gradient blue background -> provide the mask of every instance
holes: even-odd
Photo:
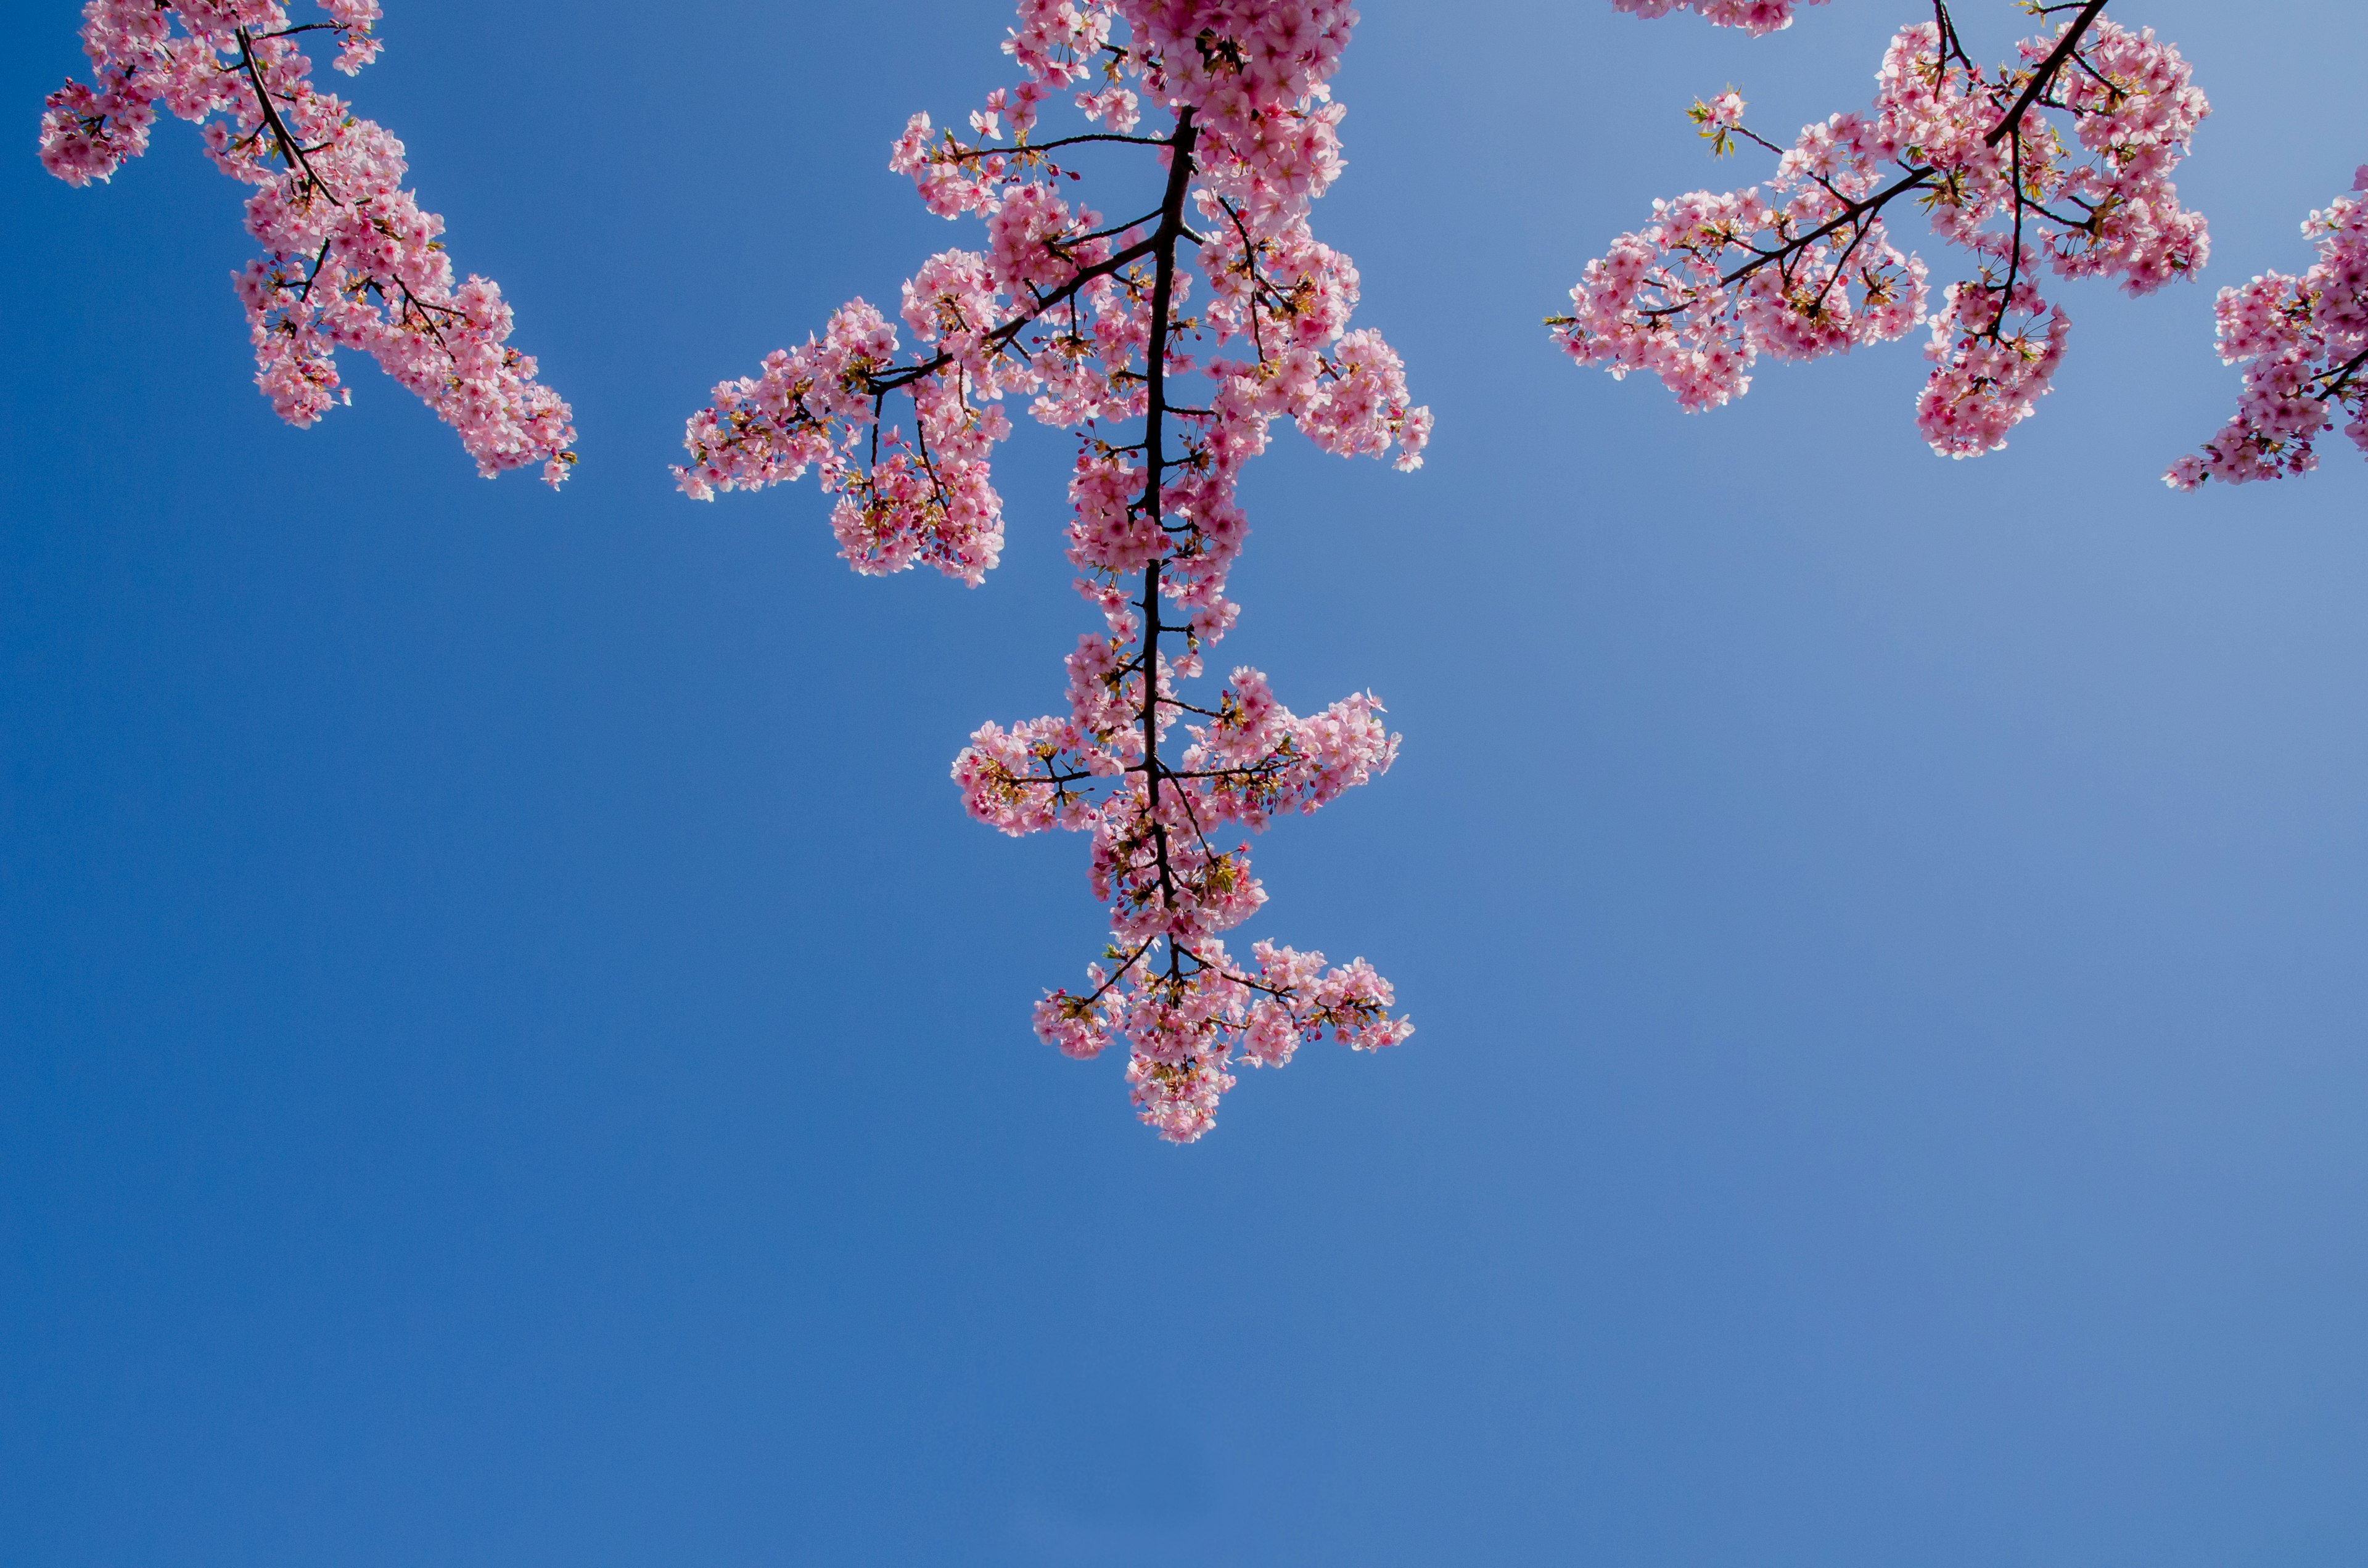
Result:
[[[2309,482],[2176,498],[2155,475],[2233,406],[2201,286],[2135,302],[2096,284],[2062,290],[2078,329],[2056,391],[2003,456],[1951,465],[1914,437],[1915,346],[1763,373],[1748,400],[1710,417],[1559,360],[1536,323],[1650,197],[1759,172],[1708,163],[1679,111],[1731,81],[1770,131],[1865,101],[1883,38],[1917,7],[1849,0],[1760,43],[1577,0],[1371,3],[1341,77],[1351,170],[1318,215],[1440,422],[1422,474],[1326,459],[1289,434],[1254,472],[1238,655],[1304,708],[1370,684],[1408,737],[1388,779],[1263,841],[1264,935],[1381,964],[1421,1032],[1378,1060],[1325,1049],[1244,1083],[1202,1145],[1160,1146],[1127,1115],[1116,1061],[1074,1065],[1031,1040],[1026,1010],[1099,945],[1079,840],[1008,841],[964,820],[944,771],[974,723],[1052,708],[1082,608],[1057,548],[1066,438],[1026,429],[1003,464],[1008,562],[984,589],[846,573],[811,488],[691,506],[663,471],[705,389],[974,231],[929,219],[883,160],[907,113],[956,117],[1002,77],[1000,5],[396,3],[356,101],[402,135],[461,266],[498,277],[584,434],[568,492],[473,479],[453,438],[363,361],[353,408],[297,434],[256,397],[228,272],[248,255],[233,188],[176,123],[108,187],[70,192],[30,156],[39,96],[78,63],[70,4],[21,6],[0,74],[17,140],[0,167],[0,1564],[1202,1564],[2211,1565],[2368,1562],[2368,466],[2344,448]],[[2368,158],[2361,7],[2157,0],[2118,11],[2183,43],[2218,108],[2180,183],[2214,223],[2214,285],[2308,259],[2294,225]],[[1991,58],[2025,25],[2003,3],[1966,0],[1961,22]]]

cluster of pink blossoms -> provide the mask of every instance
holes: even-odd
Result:
[[[2272,271],[2219,293],[2215,309],[2218,347],[2225,362],[2247,366],[2237,414],[2196,454],[2180,459],[2165,475],[2168,484],[2191,490],[2214,478],[2231,483],[2304,473],[2316,467],[2315,437],[2333,426],[2338,410],[2351,416],[2343,433],[2368,452],[2368,165],[2355,172],[2351,194],[2310,215],[2302,233],[2317,243],[2320,260],[2299,278]]]
[[[679,486],[696,499],[819,473],[842,554],[859,573],[893,573],[921,562],[973,585],[997,562],[1003,526],[989,464],[1015,397],[1042,424],[1079,431],[1066,542],[1081,591],[1105,620],[1068,658],[1068,712],[976,733],[952,768],[971,814],[1012,835],[1063,827],[1090,834],[1095,893],[1110,904],[1112,938],[1085,991],[1055,990],[1036,1006],[1038,1034],[1076,1058],[1125,1042],[1133,1096],[1143,1120],[1178,1142],[1205,1133],[1236,1062],[1280,1066],[1301,1042],[1326,1036],[1363,1051],[1406,1039],[1387,983],[1361,960],[1344,966],[1260,941],[1241,963],[1221,938],[1265,902],[1242,842],[1282,810],[1312,811],[1388,767],[1397,746],[1369,694],[1296,717],[1246,667],[1202,702],[1180,694],[1238,615],[1224,586],[1248,529],[1236,497],[1240,471],[1285,416],[1326,450],[1419,466],[1430,415],[1409,403],[1401,360],[1375,333],[1348,326],[1360,285],[1349,259],[1313,238],[1306,214],[1343,167],[1329,80],[1357,17],[1347,6],[1301,0],[1024,0],[1005,48],[1024,74],[970,117],[967,138],[916,115],[891,154],[932,212],[983,222],[984,248],[939,252],[903,286],[899,318],[916,346],[902,348],[896,324],[860,299],[836,312],[819,339],[767,357],[760,376],[724,382],[689,424]],[[1144,149],[1165,173],[1150,210],[1113,222],[1062,194],[1060,156],[1090,147]],[[1039,140],[1042,111],[1065,96],[1089,129]],[[887,412],[896,394],[909,402],[909,426]]]
[[[1692,116],[1722,153],[1739,136],[1779,154],[1776,174],[1767,186],[1656,201],[1654,223],[1618,238],[1572,292],[1572,314],[1550,319],[1560,343],[1579,362],[1656,374],[1690,412],[1718,406],[1747,391],[1759,355],[1803,360],[1898,337],[1929,319],[1933,370],[1918,403],[1918,424],[1935,451],[1961,458],[1997,449],[2050,387],[2069,321],[2037,291],[2043,267],[2062,278],[2112,277],[2138,296],[2197,271],[2209,253],[2203,218],[2180,207],[2170,176],[2209,107],[2175,47],[2103,19],[2101,0],[2089,0],[2051,37],[2022,41],[2017,63],[1985,71],[1967,55],[1944,6],[1891,40],[1871,113],[1833,115],[1782,148],[1744,129],[1736,95],[1695,106]],[[1938,235],[1975,257],[1975,277],[1948,286],[1941,309],[1930,312],[1926,264],[1893,244],[1883,214],[1908,196],[1925,209]],[[1758,26],[1721,6],[1702,5],[1715,20]]]
[[[320,0],[330,21],[299,26],[272,0],[87,0],[83,37],[97,85],[68,84],[47,97],[39,153],[48,170],[74,187],[109,178],[124,162],[145,152],[157,105],[203,127],[208,153],[226,174],[257,188],[246,205],[247,230],[266,252],[234,278],[256,352],[259,385],[287,422],[309,426],[337,401],[347,401],[333,356],[340,346],[363,350],[455,428],[484,475],[538,463],[555,485],[575,460],[569,406],[536,379],[535,360],[507,347],[513,317],[495,283],[473,276],[457,286],[439,238],[444,224],[402,186],[406,171],[401,142],[313,85],[300,35],[319,29],[338,37],[337,69],[350,75],[377,56],[378,0]]]
[[[1673,10],[1691,10],[1717,26],[1745,28],[1756,36],[1787,28],[1793,20],[1794,0],[1611,0],[1617,10],[1647,18],[1659,18]],[[1804,5],[1825,4],[1825,0],[1798,0]]]

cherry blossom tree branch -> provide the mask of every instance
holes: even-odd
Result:
[[[477,276],[457,282],[441,239],[443,223],[408,191],[400,142],[313,84],[300,38],[324,32],[341,40],[335,65],[350,75],[376,57],[377,0],[319,0],[330,21],[295,24],[274,0],[91,0],[85,9],[84,44],[97,69],[93,85],[72,82],[48,96],[40,151],[45,168],[74,187],[106,179],[145,150],[158,103],[202,126],[208,153],[223,172],[256,189],[246,203],[247,229],[264,251],[236,279],[257,362],[256,382],[285,421],[304,427],[348,398],[335,360],[338,347],[364,351],[453,427],[484,475],[535,465],[556,485],[575,461],[569,406],[538,380],[536,361],[508,346],[513,316],[496,284]]]
[[[2070,13],[2049,38],[2023,42],[2021,66],[1985,71],[1972,61],[1945,3],[1891,40],[1871,112],[1830,116],[1782,148],[1742,125],[1744,100],[1731,89],[1689,112],[1720,155],[1741,139],[1780,153],[1769,185],[1657,202],[1653,224],[1620,237],[1572,293],[1572,312],[1546,319],[1566,353],[1621,375],[1641,369],[1659,377],[1689,412],[1713,408],[1748,391],[1758,358],[1813,358],[1930,326],[1933,371],[1918,402],[1918,423],[1935,451],[1961,458],[1997,449],[2050,387],[2069,323],[2034,287],[2043,267],[2061,277],[2111,276],[2135,295],[2194,274],[2209,254],[2204,222],[2180,207],[2169,176],[2209,108],[2176,49],[2107,21],[2100,0],[2039,9]],[[1896,202],[1916,193],[1941,239],[1972,254],[1972,276],[1949,287],[1933,311],[1924,261],[1895,245],[1887,227]],[[1684,0],[1714,23],[1764,32],[1790,24],[1790,0]],[[1614,0],[1623,9],[1660,16],[1678,0]],[[2069,116],[2068,136],[2042,115]]]
[[[2356,170],[2351,192],[2308,216],[2301,233],[2317,245],[2317,261],[2300,277],[2270,270],[2242,286],[2221,290],[2214,306],[2218,348],[2224,362],[2246,368],[2237,413],[2200,450],[2174,462],[2164,477],[2174,488],[2192,490],[2214,479],[2230,484],[2301,475],[2317,468],[2318,437],[2343,420],[2343,433],[2362,453],[2368,453],[2368,164]]]
[[[1386,983],[1360,960],[1343,966],[1260,941],[1246,965],[1228,957],[1222,936],[1264,903],[1244,841],[1283,812],[1314,810],[1387,768],[1396,747],[1369,694],[1303,718],[1280,706],[1260,672],[1237,667],[1213,703],[1181,694],[1239,613],[1223,589],[1247,528],[1237,503],[1238,473],[1280,417],[1340,455],[1396,453],[1400,468],[1417,467],[1429,415],[1408,402],[1401,363],[1374,333],[1349,330],[1355,269],[1309,232],[1306,211],[1340,168],[1328,79],[1354,17],[1307,0],[1106,0],[1052,7],[1026,0],[1008,47],[1026,74],[972,115],[970,139],[915,116],[892,157],[934,212],[984,221],[985,249],[941,251],[904,285],[901,321],[920,341],[907,351],[888,317],[860,300],[840,308],[821,336],[767,357],[761,375],[724,382],[689,424],[678,483],[696,499],[786,482],[818,469],[842,552],[858,572],[884,574],[924,563],[973,585],[999,560],[1003,531],[989,461],[1017,401],[1041,422],[1078,433],[1067,551],[1104,626],[1069,654],[1067,712],[976,732],[952,768],[971,814],[1010,834],[1064,827],[1090,835],[1093,886],[1110,909],[1111,938],[1082,989],[1052,991],[1035,1008],[1039,1036],[1076,1057],[1123,1041],[1137,1112],[1165,1137],[1186,1142],[1205,1133],[1238,1062],[1275,1066],[1320,1034],[1368,1050],[1406,1039]],[[1142,219],[1112,225],[1057,190],[1053,152],[1086,141],[1137,145],[1163,160],[1159,197]],[[1102,130],[1037,139],[1039,119],[1060,93]],[[911,403],[911,433],[886,422],[892,394]]]

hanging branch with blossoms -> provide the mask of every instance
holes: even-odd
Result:
[[[1895,36],[1883,61],[1871,112],[1836,114],[1782,147],[1743,126],[1744,100],[1733,92],[1695,105],[1691,116],[1720,154],[1747,140],[1779,157],[1767,186],[1656,201],[1653,223],[1617,239],[1572,292],[1573,313],[1547,320],[1564,348],[1578,362],[1656,374],[1689,412],[1716,407],[1747,392],[1758,356],[1806,360],[1897,337],[1930,320],[1932,371],[1918,403],[1917,424],[1935,451],[1961,459],[1998,449],[2049,388],[2070,327],[2065,312],[2040,295],[2041,276],[2115,278],[2135,297],[2196,272],[2209,255],[2205,220],[2181,208],[2169,176],[2210,108],[2176,47],[2107,21],[2102,0],[2025,7],[2041,16],[2069,13],[2050,36],[2022,40],[2015,62],[1987,69],[1970,57],[1946,6]],[[1927,264],[1894,244],[1885,216],[1908,200],[1923,209],[1941,239],[1972,253],[1975,275],[1947,287],[1941,309],[1928,315]],[[1790,24],[1789,3],[1689,0],[1710,20],[1764,33]],[[1622,9],[1659,16],[1669,0],[1614,0]]]
[[[912,177],[930,211],[985,222],[985,249],[940,251],[903,286],[900,317],[918,342],[903,350],[896,325],[860,298],[835,312],[820,339],[767,357],[760,376],[724,382],[689,425],[679,486],[696,499],[819,474],[841,552],[858,573],[888,574],[923,563],[973,585],[996,563],[1004,531],[989,461],[1017,397],[1041,423],[1078,432],[1066,551],[1104,625],[1068,654],[1066,712],[976,732],[951,770],[970,814],[1013,835],[1062,827],[1090,835],[1092,887],[1110,906],[1112,937],[1083,988],[1053,990],[1034,1009],[1038,1035],[1076,1059],[1124,1042],[1133,1099],[1144,1121],[1178,1143],[1206,1133],[1235,1065],[1281,1066],[1304,1040],[1375,1050],[1408,1037],[1387,983],[1361,958],[1344,966],[1263,940],[1237,958],[1221,937],[1265,902],[1243,841],[1281,812],[1311,812],[1389,767],[1398,746],[1370,694],[1301,718],[1280,704],[1260,671],[1238,667],[1213,696],[1185,695],[1238,613],[1223,590],[1248,530],[1236,494],[1240,472],[1284,416],[1326,450],[1419,467],[1430,415],[1409,403],[1401,361],[1376,333],[1348,328],[1360,281],[1349,258],[1312,237],[1306,214],[1342,168],[1330,80],[1357,13],[1320,0],[1023,0],[1005,48],[1023,72],[957,134],[916,114],[894,146],[890,167]],[[1136,156],[1155,177],[1115,221],[1061,194],[1087,150]],[[1086,128],[1044,137],[1040,115],[1066,96]]]
[[[377,57],[378,0],[319,0],[329,20],[298,25],[272,0],[88,0],[82,35],[96,85],[68,84],[47,97],[39,153],[48,170],[73,187],[108,179],[127,161],[145,152],[157,105],[202,127],[207,153],[225,174],[256,189],[246,204],[246,226],[265,253],[234,277],[257,358],[257,383],[286,422],[308,427],[337,402],[349,402],[334,360],[337,347],[361,349],[454,428],[484,475],[537,464],[555,486],[575,462],[570,407],[537,379],[536,361],[508,347],[513,313],[494,281],[473,276],[457,287],[440,237],[444,223],[406,189],[403,144],[375,122],[355,117],[346,100],[315,89],[302,37],[324,32],[337,40],[336,69],[350,75]]]
[[[2238,412],[2201,450],[2174,463],[2164,478],[2173,488],[2192,490],[2213,479],[2233,483],[2301,474],[2317,467],[2316,437],[2334,426],[2338,414],[2351,416],[2343,434],[2368,453],[2368,165],[2356,170],[2351,194],[2311,214],[2301,232],[2317,244],[2319,260],[2300,278],[2271,271],[2241,287],[2223,289],[2215,302],[2216,337],[2223,362],[2246,365]]]

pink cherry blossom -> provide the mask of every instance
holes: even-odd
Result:
[[[1870,112],[1835,114],[1782,146],[1747,129],[1734,90],[1695,105],[1690,115],[1722,155],[1744,139],[1777,155],[1775,173],[1763,186],[1655,201],[1653,223],[1618,237],[1572,291],[1572,313],[1548,319],[1561,346],[1578,362],[1656,374],[1689,412],[1714,408],[1748,392],[1759,356],[1804,360],[1898,338],[1930,319],[1935,368],[1918,403],[1918,425],[1935,451],[1961,458],[1996,449],[2048,389],[2068,331],[2068,317],[2037,292],[2040,276],[2114,278],[2134,296],[2195,274],[2209,255],[2203,218],[2181,208],[2169,176],[2210,108],[2176,48],[2104,19],[2101,0],[2088,0],[2050,36],[2022,40],[2014,63],[1985,69],[1967,53],[1945,6],[1892,39]],[[1975,276],[1949,285],[1933,316],[1927,263],[1895,244],[1884,213],[1908,197],[1924,208],[1939,238],[1970,254]],[[1767,31],[1789,21],[1789,7],[1699,0],[1691,6],[1721,24]],[[1622,8],[1656,17],[1673,7],[1665,0],[1614,0]]]
[[[247,229],[265,252],[233,278],[256,347],[258,385],[286,421],[303,427],[348,397],[335,364],[337,347],[362,350],[455,428],[483,475],[536,464],[555,486],[575,462],[569,405],[537,380],[537,362],[508,346],[513,313],[495,282],[473,275],[457,285],[441,241],[443,222],[403,187],[407,169],[401,142],[313,85],[301,35],[325,30],[339,40],[335,67],[350,75],[377,56],[378,0],[321,0],[329,22],[298,25],[270,0],[88,0],[83,36],[97,85],[69,83],[47,97],[39,150],[44,167],[74,187],[105,179],[146,150],[156,105],[201,126],[208,154],[229,176],[256,188],[246,204]]]
[[[1674,10],[1691,10],[1717,26],[1745,28],[1756,36],[1789,28],[1793,20],[1794,0],[1611,0],[1617,10],[1649,18],[1663,17]],[[1826,0],[1798,0],[1804,5],[1823,4]]]
[[[1038,1035],[1068,1055],[1088,1059],[1122,1041],[1136,1112],[1166,1139],[1189,1142],[1208,1131],[1237,1065],[1281,1066],[1302,1042],[1325,1038],[1367,1051],[1407,1038],[1389,984],[1360,958],[1345,965],[1259,941],[1238,961],[1223,938],[1266,903],[1245,842],[1281,813],[1312,812],[1388,769],[1399,744],[1371,694],[1355,694],[1305,718],[1281,705],[1262,672],[1238,667],[1212,698],[1184,695],[1239,613],[1224,588],[1248,533],[1238,478],[1283,418],[1327,451],[1419,467],[1431,416],[1410,400],[1402,360],[1376,333],[1349,325],[1360,282],[1350,259],[1314,238],[1307,213],[1344,167],[1329,83],[1357,17],[1349,6],[1315,0],[1022,0],[1005,48],[1024,74],[968,118],[968,139],[916,114],[890,151],[930,212],[981,221],[983,243],[931,256],[902,288],[898,325],[860,299],[835,312],[819,337],[766,357],[758,375],[724,381],[689,423],[677,484],[695,499],[795,480],[812,468],[829,494],[842,556],[867,574],[926,564],[973,585],[997,562],[1004,529],[990,465],[1016,401],[1039,423],[1077,432],[1065,551],[1102,623],[1066,656],[1066,712],[978,729],[951,768],[967,811],[1013,835],[1060,828],[1087,835],[1093,892],[1110,907],[1111,940],[1082,988],[1053,991],[1034,1009]],[[1114,222],[1081,202],[1071,158],[1141,156],[1157,181]],[[1039,119],[1066,98],[1084,129],[1039,139]]]
[[[2317,246],[2320,259],[2299,278],[2273,271],[2219,292],[2215,306],[2218,347],[2224,362],[2246,366],[2237,413],[2198,453],[2180,459],[2164,477],[2174,488],[2192,490],[2213,478],[2232,483],[2305,473],[2317,467],[2316,438],[2345,415],[2344,435],[2368,452],[2368,164],[2356,170],[2351,193],[2312,213],[2301,230]]]

